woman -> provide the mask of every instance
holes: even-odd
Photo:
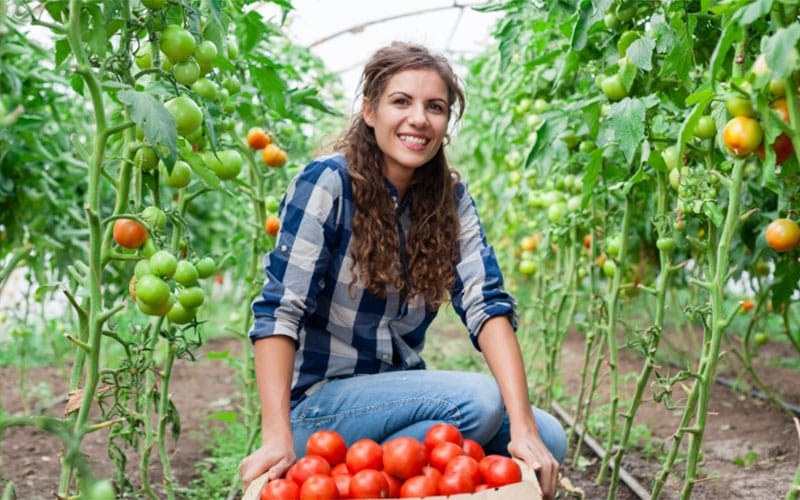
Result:
[[[559,464],[567,451],[563,428],[551,415],[531,407],[520,349],[515,334],[515,301],[502,287],[502,276],[479,220],[474,202],[455,172],[448,167],[444,152],[450,118],[463,114],[464,94],[448,62],[421,46],[397,42],[377,51],[365,67],[362,79],[363,104],[337,148],[339,153],[313,161],[293,180],[281,205],[282,224],[276,247],[265,259],[267,278],[261,298],[253,303],[255,323],[250,335],[254,343],[257,382],[262,406],[262,446],[240,463],[244,486],[266,470],[272,478],[281,476],[304,451],[307,436],[319,429],[336,430],[351,444],[362,437],[382,442],[404,434],[421,440],[432,423],[444,421],[456,425],[465,437],[481,442],[487,452],[518,456],[538,472],[545,499],[555,496]],[[447,296],[467,327],[473,343],[483,354],[493,375],[425,370],[420,356],[427,328]]]

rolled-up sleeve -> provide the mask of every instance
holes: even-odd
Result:
[[[457,198],[460,229],[459,243],[460,257],[456,267],[456,282],[452,295],[452,301],[454,308],[467,328],[471,339],[476,349],[480,350],[477,339],[481,329],[486,320],[498,316],[507,316],[516,330],[516,301],[503,287],[503,277],[493,248],[487,244],[485,233],[480,221],[474,200],[469,194],[464,183],[457,185]]]
[[[324,279],[336,233],[337,221],[342,190],[342,179],[338,172],[323,162],[312,162],[291,183],[281,203],[280,214],[281,224],[275,248],[265,256],[266,279],[261,295],[252,305],[254,324],[249,334],[252,341],[275,335],[289,336],[297,342],[304,318],[316,308],[316,297],[324,283]]]

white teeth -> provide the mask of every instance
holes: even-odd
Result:
[[[424,145],[428,143],[428,139],[420,137],[411,136],[405,135],[401,135],[399,136],[402,141],[420,145]]]

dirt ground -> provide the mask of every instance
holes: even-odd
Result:
[[[800,441],[791,419],[761,400],[736,393],[721,385],[716,385],[713,390],[708,424],[703,443],[703,461],[699,472],[701,479],[694,488],[692,498],[703,499],[736,498],[783,499],[800,462]],[[204,346],[197,362],[179,361],[174,367],[171,393],[181,416],[182,434],[177,446],[172,445],[172,466],[179,484],[187,485],[195,475],[195,464],[208,454],[203,445],[207,440],[207,416],[212,413],[236,410],[231,397],[236,391],[234,370],[222,359],[210,359],[204,353],[230,350],[241,353],[241,342],[233,340],[215,340]],[[60,471],[58,460],[59,442],[44,432],[29,428],[12,428],[3,435],[0,476],[14,482],[19,500],[53,499]],[[580,498],[580,490],[586,499],[607,498],[607,487],[594,485],[600,462],[586,448],[578,464],[567,462],[563,468],[562,498]],[[646,425],[652,432],[651,444],[655,450],[674,433],[680,413],[648,400],[640,410],[637,422]],[[562,367],[564,389],[570,394],[577,394],[584,342],[576,336],[570,336],[564,348]],[[764,367],[760,370],[770,387],[782,389],[781,397],[788,402],[800,405],[800,387],[797,371]],[[625,455],[624,467],[646,491],[650,492],[650,482],[658,472],[660,462],[657,450],[647,461],[642,453],[633,451]],[[89,456],[96,475],[110,477],[114,468],[108,459],[105,432],[97,432],[87,437],[83,450]],[[1,403],[11,415],[23,411],[18,389],[19,374],[14,369],[0,369]],[[25,376],[29,387],[35,387],[38,380],[51,384],[51,400],[66,390],[61,368],[34,369]],[[796,356],[784,346],[772,342],[761,351],[761,359]],[[660,498],[678,498],[681,482],[676,476],[684,472],[680,463]],[[623,353],[620,360],[621,373],[636,372],[640,367]],[[619,499],[639,498],[623,484],[615,496]],[[160,465],[154,460],[151,475],[153,485],[161,482]],[[45,410],[57,416],[64,409],[62,400]],[[598,400],[602,402],[607,386],[604,382],[599,390]],[[622,384],[624,390],[631,391],[634,382],[627,380]],[[735,376],[722,365],[722,375]],[[658,370],[664,374],[675,368],[663,367]],[[568,414],[574,414],[574,408],[563,405]]]

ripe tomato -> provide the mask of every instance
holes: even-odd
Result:
[[[752,153],[761,144],[763,137],[763,132],[760,123],[755,119],[745,116],[736,116],[727,123],[723,131],[723,139],[728,149],[737,157],[743,157]]]
[[[338,491],[335,479],[328,475],[319,473],[312,475],[305,480],[300,488],[299,500],[327,500],[336,499],[338,495]]]
[[[437,485],[442,476],[442,472],[434,467],[429,465],[424,466],[421,474],[432,479]]]
[[[776,156],[775,163],[780,164],[791,156],[794,151],[794,148],[790,138],[786,133],[781,133],[771,144]],[[786,99],[781,98],[775,101],[769,106],[779,113],[784,122],[789,123],[790,119]],[[766,157],[763,143],[756,149],[756,153],[762,160]]]
[[[265,220],[264,226],[266,231],[270,236],[275,237],[277,236],[280,226],[280,219],[276,216],[272,215],[268,215]]]
[[[248,130],[246,137],[249,147],[255,150],[263,149],[273,141],[271,139],[264,130],[258,127],[253,127]]]
[[[276,479],[266,483],[261,491],[260,500],[299,500],[300,488],[294,481],[287,479]]]
[[[138,278],[135,274],[130,278],[129,283],[129,293],[131,297],[135,302],[136,299],[136,295],[135,286],[138,281]]]
[[[136,249],[142,246],[149,236],[145,228],[135,220],[127,219],[116,219],[113,228],[113,236],[115,241],[122,247],[130,249]]]
[[[521,249],[527,251],[534,251],[538,245],[538,241],[536,237],[532,236],[526,236],[521,239],[520,244]]]
[[[283,150],[273,143],[266,145],[262,151],[262,159],[266,165],[273,167],[279,167],[285,164],[287,158],[286,154]]]
[[[201,110],[197,104],[189,97],[185,95],[181,95],[166,102],[165,105],[166,109],[175,117],[178,134],[185,136],[190,134],[200,127],[204,118]]]
[[[342,462],[332,467],[331,470],[330,475],[335,476],[333,475],[343,474],[350,475],[350,473],[345,462]]]
[[[430,496],[434,496],[438,494],[438,484],[432,478],[420,475],[408,479],[402,484],[399,497],[402,498],[420,498]]]
[[[472,481],[474,485],[476,485],[482,482],[482,476],[479,467],[479,462],[475,459],[466,455],[461,455],[450,460],[446,466],[444,473],[445,476],[452,473],[462,473],[468,475]]]
[[[384,498],[388,496],[389,485],[384,475],[381,471],[373,469],[363,469],[353,475],[350,482],[350,497],[354,499],[365,499]]]
[[[522,473],[519,464],[510,458],[506,457],[499,457],[488,464],[483,477],[489,487],[498,487],[509,484],[520,482],[522,478]]]
[[[388,485],[388,489],[387,498],[398,498],[400,495],[400,490],[402,485],[402,481],[385,470],[380,472],[382,472],[386,480]]]
[[[293,479],[297,484],[302,486],[303,483],[313,475],[318,474],[329,476],[331,467],[329,463],[322,457],[317,455],[306,455],[298,460],[294,465]]]
[[[768,226],[766,230],[766,240],[768,245],[775,250],[779,252],[785,252],[794,249],[800,241],[800,226],[795,222],[786,218],[780,218],[772,221]]]
[[[460,445],[452,442],[441,442],[429,451],[429,459],[430,465],[443,472],[451,459],[464,454],[464,453]]]
[[[307,455],[318,455],[325,459],[332,467],[345,462],[347,450],[346,442],[343,437],[337,432],[330,430],[320,430],[311,434],[306,443],[306,451]]]
[[[439,494],[444,496],[466,493],[470,493],[474,492],[475,485],[468,474],[459,472],[452,472],[448,474],[446,472],[440,480],[438,486]]]
[[[331,474],[331,476],[335,481],[338,492],[338,498],[345,499],[350,497],[350,483],[353,476],[346,472],[345,473]]]
[[[431,450],[438,444],[444,442],[449,442],[454,443],[461,447],[463,440],[461,432],[455,425],[444,422],[440,422],[430,427],[426,433],[424,443],[429,452]]]
[[[399,437],[387,442],[382,446],[383,460],[384,470],[390,474],[404,480],[417,475],[421,474],[423,468],[427,462],[425,445],[421,442],[411,437]]]
[[[741,301],[741,311],[745,313],[750,311],[755,307],[755,303],[753,300],[749,299],[745,299]]]
[[[498,459],[503,457],[502,455],[492,454],[486,456],[479,461],[479,468],[481,475],[485,478],[486,471],[491,463]]]
[[[347,451],[345,460],[348,469],[352,475],[364,469],[371,469],[380,470],[383,468],[382,449],[380,445],[372,439],[364,438],[353,443]]]
[[[167,57],[171,63],[175,63],[188,60],[193,55],[195,48],[195,41],[191,33],[187,30],[177,25],[170,25],[165,28],[161,34],[160,49]]]
[[[465,454],[473,458],[478,462],[485,457],[485,453],[481,445],[476,441],[471,439],[463,438],[462,448]]]

